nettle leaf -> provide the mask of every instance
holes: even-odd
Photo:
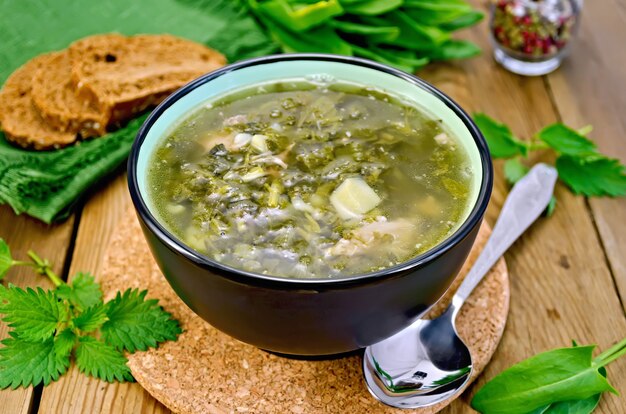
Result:
[[[38,287],[36,291],[31,288],[23,289],[9,284],[9,288],[0,285],[0,313],[4,314],[3,320],[8,324],[23,341],[42,341],[52,336],[57,328],[58,324],[66,320],[68,315],[65,305],[59,301],[55,293],[49,290],[45,291]]]
[[[102,325],[101,330],[102,336],[106,343],[111,345],[120,350],[126,350],[132,353],[138,350],[144,351],[149,347],[156,347],[158,343],[167,340],[175,340],[182,331],[177,320],[173,319],[170,313],[163,310],[155,299],[145,300],[147,291],[140,291],[136,289],[128,289],[122,294],[118,293],[114,299],[106,303],[106,312],[109,320]]]
[[[102,302],[102,292],[99,284],[95,282],[95,277],[88,273],[78,273],[73,279],[70,284],[62,285],[57,288],[57,294],[59,298],[65,299],[69,300],[71,304],[80,309],[85,309]]]
[[[592,362],[592,353],[595,346],[579,346],[581,347],[557,349],[539,354],[513,366],[498,375],[481,388],[471,402],[472,407],[482,413],[516,414],[521,413],[527,413],[549,405],[555,401],[581,400],[606,391],[616,392]]]
[[[529,172],[529,168],[522,163],[518,158],[513,158],[506,161],[504,165],[504,172],[506,180],[511,184],[515,184]]]
[[[88,308],[79,315],[72,320],[75,327],[82,331],[86,333],[91,332],[101,327],[108,319],[105,307],[103,303],[99,303],[89,308]]]
[[[580,158],[563,155],[558,158],[556,162],[556,166],[560,179],[571,188],[574,193],[589,196],[622,196],[626,195],[626,168],[617,160],[608,158],[598,155],[584,159]]]
[[[10,249],[8,245],[4,240],[0,238],[0,279],[4,278],[4,277],[13,264],[13,259],[11,255]]]
[[[576,157],[587,155],[596,151],[596,144],[576,131],[562,124],[558,123],[546,127],[537,134],[538,137],[552,148],[559,153]]]
[[[57,354],[64,355],[69,355],[71,351],[76,343],[77,337],[75,333],[70,328],[66,328],[54,337],[54,349]]]
[[[43,341],[27,341],[18,337],[14,332],[10,332],[10,337],[5,339],[1,342],[3,346],[0,350],[0,389],[10,387],[14,389],[20,386],[36,386],[42,383],[47,386],[52,380],[57,380],[59,376],[66,372],[70,362],[69,358],[71,349],[55,347],[55,340],[51,337]]]
[[[126,364],[127,360],[124,355],[111,346],[92,337],[80,337],[75,353],[76,364],[81,372],[106,381],[111,383],[115,380],[122,382],[129,381],[134,381],[129,368]]]
[[[527,155],[527,147],[524,142],[517,139],[506,125],[499,123],[485,114],[478,113],[473,116],[474,120],[487,141],[490,152],[493,158],[509,158],[518,155]]]

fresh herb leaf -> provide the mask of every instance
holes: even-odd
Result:
[[[464,1],[460,0],[437,1],[427,0],[405,0],[404,3],[410,14],[415,20],[425,24],[432,24],[436,25],[445,23],[456,19],[471,10],[471,6]]]
[[[440,24],[439,26],[442,30],[449,31],[454,31],[475,25],[483,19],[484,14],[478,11],[471,11],[466,13],[451,21]]]
[[[377,26],[341,20],[330,20],[329,25],[341,32],[365,36],[372,42],[380,42],[391,41],[395,39],[399,36],[400,32],[399,28],[394,26]]]
[[[547,409],[541,413],[546,414],[591,414],[597,406],[601,398],[601,394],[597,394],[584,400],[566,401],[560,402],[553,404],[546,408]]]
[[[102,303],[102,293],[93,276],[86,273],[77,274],[72,284],[68,285],[55,274],[47,260],[40,258],[34,251],[28,251],[29,262],[16,262],[11,258],[11,264],[31,265],[36,272],[49,278],[57,286],[57,290],[49,290],[0,286],[0,314],[12,329],[0,348],[0,388],[37,385],[43,382],[45,386],[67,370],[72,352],[80,371],[107,381],[134,381],[121,351],[125,349],[131,352],[157,346],[160,341],[175,339],[181,331],[179,323],[159,306],[157,300],[145,300],[146,291],[128,290],[107,303]]]
[[[593,412],[597,406],[600,400],[602,394],[599,393],[588,398],[580,400],[566,401],[557,402],[543,408],[542,413],[549,414],[589,414]],[[607,374],[605,367],[602,367],[598,370],[600,374],[606,378]],[[574,340],[572,342],[572,347],[579,347],[578,343]]]
[[[76,328],[85,333],[91,332],[101,327],[108,319],[105,306],[101,303],[99,303],[89,308],[88,308],[79,315],[72,320],[73,323]]]
[[[560,154],[568,155],[576,157],[585,156],[596,151],[596,145],[590,140],[576,131],[562,124],[558,123],[546,127],[537,134],[539,138]]]
[[[106,304],[106,312],[109,319],[101,328],[102,336],[106,342],[119,350],[125,350],[132,352],[145,350],[149,347],[155,347],[159,341],[175,340],[182,331],[178,322],[172,318],[171,314],[163,310],[155,299],[145,300],[147,291],[140,291],[136,289],[128,289],[122,295],[118,292],[115,298]]]
[[[477,55],[481,51],[475,44],[465,41],[451,39],[451,32],[477,23],[484,15],[474,10],[466,0],[448,0],[444,2],[432,2],[420,0],[309,0],[301,2],[288,0],[247,0],[247,5],[252,13],[261,21],[273,38],[285,52],[326,52],[366,57],[412,73],[430,61],[465,58]],[[412,52],[410,59],[423,60],[418,64],[407,63],[404,52]],[[374,44],[378,50],[372,50]]]
[[[0,350],[0,389],[10,387],[14,389],[20,386],[36,386],[42,383],[47,386],[52,380],[57,380],[59,376],[66,372],[70,362],[69,357],[69,352],[66,347],[55,347],[54,339],[50,337],[43,341],[27,341],[18,337],[14,332],[10,332],[10,337],[5,339],[1,342],[3,346]]]
[[[579,134],[585,136],[589,134],[593,131],[593,126],[588,124],[588,125],[582,127],[575,131]]]
[[[7,287],[0,285],[0,313],[4,314],[3,319],[23,341],[43,341],[52,336],[55,332],[59,324],[67,319],[68,315],[66,308],[53,291],[45,291],[38,287],[36,291],[31,288],[23,289],[11,285]]]
[[[579,400],[564,401],[556,402],[548,406],[542,407],[528,414],[591,414],[597,406],[601,398],[601,392],[588,398]],[[602,376],[607,377],[606,369],[603,367],[598,370]],[[578,346],[574,341],[574,347]]]
[[[351,45],[355,55],[367,58],[391,65],[403,70],[410,72],[412,72],[426,65],[430,61],[426,58],[419,59],[415,58],[408,58],[397,55],[372,46],[365,48],[360,47],[355,45]]]
[[[385,18],[395,26],[400,27],[401,33],[398,39],[410,42],[416,41],[416,39],[420,39],[430,46],[434,47],[441,44],[450,39],[450,34],[440,29],[436,26],[432,26],[420,23],[416,21],[407,13],[399,8],[390,12]]]
[[[304,33],[293,32],[265,18],[261,19],[270,30],[273,38],[280,44],[284,53],[307,52],[313,53],[318,52],[339,54],[346,55],[352,55],[352,50],[349,44],[339,37],[333,28],[326,25],[314,28]]]
[[[99,284],[95,282],[95,277],[88,273],[78,273],[73,279],[71,283],[62,285],[57,288],[57,295],[59,298],[68,300],[72,305],[80,309],[85,309],[95,305],[102,301],[102,294]]]
[[[493,158],[510,158],[519,155],[526,156],[529,150],[538,150],[553,149],[559,156],[556,161],[556,166],[560,179],[576,194],[580,194],[588,197],[595,196],[626,196],[626,167],[618,160],[609,158],[599,153],[594,142],[588,139],[585,135],[594,129],[589,125],[577,130],[572,129],[560,123],[547,126],[535,135],[539,139],[526,144],[514,137],[509,128],[483,114],[475,114],[474,118],[486,139]],[[504,174],[509,182],[513,182],[523,174],[523,167],[517,159],[509,159],[504,166]],[[553,213],[557,200],[553,197],[548,206],[545,214],[549,216]]]
[[[79,337],[79,342],[75,352],[76,363],[80,371],[91,376],[110,382],[116,380],[120,382],[130,381],[134,381],[129,368],[126,364],[127,360],[122,354],[113,347],[92,337]]]
[[[568,185],[574,193],[589,196],[622,196],[626,195],[626,168],[617,160],[608,158],[598,155],[585,158],[579,158],[565,155],[561,155],[556,162],[556,166],[560,179]]]
[[[301,5],[297,8],[292,7],[289,3],[283,0],[267,0],[269,1],[255,2],[256,8],[277,23],[296,32],[302,32],[326,22],[330,18],[343,13],[343,9],[340,3],[336,0],[320,1],[305,5]]]
[[[13,260],[11,254],[10,249],[8,245],[4,240],[0,238],[0,279],[4,278],[9,269],[13,266]]]
[[[581,346],[579,347],[557,349],[539,354],[511,367],[500,374],[483,386],[474,397],[471,404],[473,408],[482,413],[514,414],[528,412],[547,406],[557,401],[579,400],[588,398],[605,391],[617,392],[597,370],[602,366],[591,360],[594,346]]]
[[[474,115],[474,120],[487,141],[490,152],[493,158],[507,158],[519,155],[526,155],[527,151],[526,144],[515,137],[511,131],[506,125],[499,123],[485,114],[478,113]]]
[[[54,337],[54,347],[57,354],[62,355],[69,355],[76,343],[78,337],[71,328],[66,328]]]
[[[376,16],[398,8],[403,4],[403,0],[367,0],[369,1],[342,2],[345,10],[349,13],[360,15],[367,15]]]
[[[436,47],[424,50],[420,50],[425,56],[433,60],[441,60],[464,59],[476,56],[481,53],[481,48],[470,41],[451,39],[444,42]]]
[[[528,173],[529,168],[522,163],[518,158],[511,158],[505,162],[504,167],[504,171],[505,177],[509,184],[513,184],[517,183],[520,179]]]
[[[537,409],[527,413],[525,414],[544,414],[547,410],[550,407],[548,406],[544,406],[546,407],[541,407]]]

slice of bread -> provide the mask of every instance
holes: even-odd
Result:
[[[109,119],[108,124],[116,124],[127,119],[149,107],[157,104],[175,90],[199,76],[223,66],[226,62],[223,55],[200,44],[169,35],[139,35],[128,37],[116,34],[108,34],[87,37],[72,44],[68,49],[73,63],[72,72],[72,79],[76,86],[79,97],[96,103],[102,113]]]
[[[47,55],[41,66],[34,74],[32,84],[32,94],[33,102],[43,119],[51,126],[59,131],[80,134],[82,138],[105,135],[108,120],[90,100],[80,99],[76,93],[71,77],[72,63],[68,52],[64,51]]]
[[[8,78],[0,92],[0,127],[3,131],[7,139],[23,147],[40,150],[58,148],[71,144],[77,139],[76,134],[58,131],[53,128],[44,121],[34,107],[31,94],[33,77],[38,70],[45,67],[51,55],[46,53],[31,60],[19,68]]]

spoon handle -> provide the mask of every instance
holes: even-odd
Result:
[[[551,199],[558,174],[554,168],[544,164],[537,164],[511,190],[506,200],[490,237],[479,257],[459,288],[453,300],[454,307],[458,309],[496,262],[504,253],[544,211]]]

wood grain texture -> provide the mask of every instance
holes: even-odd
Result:
[[[548,76],[547,81],[553,95],[555,105],[562,121],[575,127],[591,124],[595,127],[591,135],[603,152],[626,163],[626,59],[626,1],[606,0],[586,2],[578,38],[573,47],[571,55],[564,63],[561,69]],[[626,300],[626,222],[626,199],[599,198],[590,200],[589,204],[611,268],[620,292],[623,307]]]
[[[596,343],[604,350],[626,335],[626,322],[601,243],[584,199],[573,195],[560,184],[556,191],[559,204],[553,217],[538,221],[506,255],[511,278],[511,309],[505,334],[496,354],[484,374],[463,398],[468,401],[479,387],[505,368],[536,353],[557,347],[568,346],[573,338],[582,343]],[[526,78],[512,74],[499,67],[492,58],[486,21],[480,26],[469,31],[466,37],[480,44],[485,52],[482,57],[461,62],[431,66],[421,75],[455,99],[468,111],[482,111],[509,125],[519,137],[528,137],[544,126],[560,119],[543,78]],[[490,207],[487,216],[492,225],[508,191],[502,175],[502,161],[495,161],[496,181]],[[616,413],[626,411],[626,402],[619,397],[605,395],[596,413]],[[626,377],[621,374],[626,367],[626,361],[620,360],[609,367],[609,376],[617,389],[626,392]],[[562,100],[584,101],[587,97],[573,84],[568,86],[569,97]],[[454,403],[442,413],[468,413],[461,403]],[[610,134],[605,138],[618,147],[624,134]],[[605,2],[587,2],[597,7],[609,7]],[[616,234],[624,225],[614,223]],[[485,7],[484,2],[475,2],[478,7]],[[607,83],[606,89],[619,85]],[[601,23],[594,19],[593,28]],[[604,82],[604,78],[596,79],[595,83]],[[621,214],[626,214],[622,205]],[[540,160],[551,161],[549,157]]]
[[[53,270],[61,276],[71,238],[74,219],[73,217],[60,225],[50,226],[26,216],[16,217],[10,208],[5,205],[0,207],[0,238],[4,239],[10,246],[12,255],[15,259],[26,260],[28,250],[34,250],[43,258],[50,260],[53,264]],[[30,412],[33,401],[33,387],[14,390],[0,390],[0,412],[25,414]],[[45,288],[54,288],[53,284],[46,277],[35,274],[30,268],[18,267],[9,271],[4,283],[12,283],[18,286],[41,286]],[[0,323],[0,338],[6,338],[8,330],[4,323]]]
[[[52,414],[63,413],[109,413],[113,414],[126,413],[165,413],[169,412],[136,383],[110,384],[81,374],[74,366],[67,374],[43,390],[39,412]],[[121,175],[90,199],[83,210],[77,235],[74,253],[69,272],[70,276],[79,271],[87,271],[97,276],[101,269],[103,256],[116,225],[130,205],[130,200],[127,194],[126,179],[125,175]]]
[[[626,201],[605,199],[587,201],[572,195],[560,184],[557,189],[558,206],[553,218],[540,220],[507,254],[512,291],[509,321],[503,340],[493,360],[475,386],[461,398],[468,401],[479,386],[505,368],[538,352],[569,344],[572,338],[584,343],[597,343],[602,350],[626,335],[626,320],[615,283],[621,293],[622,303],[626,302],[626,231]],[[560,119],[574,127],[592,123],[596,129],[592,135],[602,150],[625,162],[626,110],[626,48],[626,0],[586,1],[581,29],[570,56],[559,70],[544,78],[524,78],[508,73],[493,61],[485,22],[463,34],[483,46],[484,56],[466,61],[429,66],[421,75],[458,101],[468,112],[482,111],[510,125],[519,136],[528,137],[545,125]],[[44,390],[39,413],[164,413],[168,411],[136,384],[110,384],[87,378],[74,371]],[[114,228],[128,204],[124,179],[120,177],[87,203],[80,225],[71,271],[82,270],[98,272],[104,250]],[[0,207],[0,237],[7,238],[19,255],[31,247],[60,264],[72,229],[70,224],[48,228],[26,219],[15,219],[9,209]],[[3,412],[24,413],[29,411],[32,399],[31,389],[0,392],[0,406]],[[502,161],[495,162],[497,178],[487,219],[492,225],[509,189],[502,179]],[[623,395],[626,391],[626,360],[618,360],[607,368],[610,380]],[[596,413],[610,414],[626,412],[626,399],[605,394]],[[21,270],[10,274],[10,280],[17,284],[32,285],[46,281]],[[446,414],[468,413],[467,405],[455,403],[445,410]],[[487,2],[476,0],[475,5],[484,8]]]

